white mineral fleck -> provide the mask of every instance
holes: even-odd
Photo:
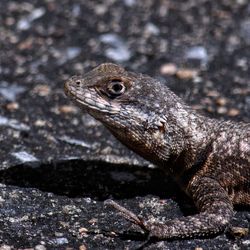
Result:
[[[39,161],[36,157],[25,151],[21,151],[17,152],[14,152],[10,154],[12,155],[17,159],[19,160],[23,163],[30,162],[35,162]]]
[[[100,36],[100,41],[110,46],[110,47],[106,49],[104,53],[108,58],[118,62],[126,61],[130,59],[131,55],[131,53],[126,43],[122,38],[117,35],[112,33],[107,33],[109,34],[104,34]]]

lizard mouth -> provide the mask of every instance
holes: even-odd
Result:
[[[87,111],[93,112],[94,111],[98,111],[104,113],[114,114],[119,112],[121,110],[120,109],[119,105],[110,103],[97,93],[98,92],[94,89],[87,88],[83,90],[84,89],[79,89],[79,90],[74,87],[70,86],[69,84],[65,83],[64,88],[65,93],[69,98],[79,106],[82,108],[87,109]]]

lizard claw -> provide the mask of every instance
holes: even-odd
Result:
[[[127,220],[134,224],[139,226],[143,231],[149,232],[147,228],[146,227],[145,221],[141,218],[135,214],[131,211],[120,205],[114,201],[110,199],[109,199],[105,201],[104,204],[112,207],[119,211],[122,217],[123,217]]]
[[[119,212],[123,218],[124,217],[125,219],[138,226],[147,234],[147,237],[148,239],[153,238],[159,238],[161,239],[168,238],[167,236],[169,233],[167,229],[169,228],[165,228],[163,224],[155,222],[146,221],[142,218],[139,216],[138,216],[131,211],[120,205],[114,201],[110,199],[105,201],[105,205],[111,206],[112,207],[119,211]]]

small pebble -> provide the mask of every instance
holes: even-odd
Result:
[[[198,74],[198,71],[197,70],[189,69],[178,69],[176,73],[176,76],[180,79],[188,80],[191,79],[195,78]]]
[[[231,227],[229,231],[230,234],[235,238],[241,238],[248,235],[249,234],[249,230],[248,228],[238,227]]]
[[[223,97],[219,97],[216,101],[216,104],[219,106],[225,106],[227,102],[227,99]]]
[[[75,58],[79,55],[80,55],[81,51],[81,48],[79,47],[68,47],[65,52],[66,53],[65,55],[67,58],[67,60],[71,60]]]
[[[92,219],[88,221],[89,223],[93,225],[94,224],[96,224],[98,220],[96,218],[92,218]]]
[[[112,231],[109,233],[113,236],[118,236],[118,234],[116,232]]]
[[[38,127],[44,127],[46,125],[46,121],[44,120],[39,119],[35,121],[34,125]]]
[[[14,111],[18,109],[19,109],[19,104],[16,102],[10,102],[12,103],[8,103],[6,106],[6,109],[10,111]]]
[[[18,45],[18,49],[23,50],[28,50],[32,48],[34,42],[32,38],[27,38],[27,39],[23,41]]]
[[[228,111],[226,107],[220,107],[218,108],[217,109],[217,113],[222,114],[226,114]]]
[[[33,93],[38,94],[40,96],[48,96],[50,94],[51,90],[51,88],[47,85],[38,85],[33,89]]]
[[[207,92],[207,96],[212,97],[219,97],[220,95],[220,93],[219,92],[215,90],[212,90]]]
[[[26,88],[15,83],[9,84],[11,83],[4,82],[0,82],[0,95],[2,95],[5,99],[9,101],[14,102],[21,93],[25,92]]]
[[[136,0],[123,0],[125,5],[129,7],[132,7],[134,4],[135,6]]]
[[[46,250],[47,248],[43,245],[36,245],[35,248],[35,250]]]
[[[33,21],[41,17],[45,14],[46,11],[45,8],[37,8],[33,10],[32,11],[32,12],[18,21],[17,25],[17,29],[22,30],[28,30],[31,26]]]
[[[158,27],[154,24],[150,22],[148,23],[147,23],[145,27],[145,31],[144,31],[146,35],[146,36],[159,35],[160,31]]]
[[[13,248],[11,246],[7,245],[1,245],[0,248],[0,250],[11,250]]]
[[[88,229],[83,227],[79,228],[78,232],[79,230],[79,233],[83,234],[88,232]]]
[[[64,234],[60,232],[54,232],[54,235],[57,237],[63,237]]]
[[[66,114],[71,113],[73,114],[77,113],[77,108],[75,106],[69,105],[62,105],[64,106],[60,106],[58,109],[60,113],[64,113]]]
[[[227,114],[230,116],[234,117],[235,116],[239,115],[240,114],[240,110],[239,110],[235,108],[230,108],[232,109],[229,109]]]
[[[103,15],[107,12],[108,8],[105,4],[96,4],[95,7],[95,12],[98,16],[102,16]]]
[[[171,63],[166,63],[168,64],[163,64],[160,69],[160,73],[163,75],[175,75],[177,71],[177,66],[175,64]]]
[[[111,59],[118,62],[121,62],[129,60],[131,56],[131,52],[128,47],[125,40],[124,40],[119,36],[116,34],[112,33],[108,33],[100,36],[100,41],[105,44],[110,46],[104,52],[107,58]]]
[[[205,109],[210,113],[214,113],[214,108],[211,106],[209,106]]]
[[[62,238],[58,238],[54,239],[54,243],[57,245],[69,244],[68,243],[68,239],[64,237],[60,237]]]
[[[87,250],[87,247],[85,245],[81,245],[80,247],[79,245],[79,250]]]
[[[189,48],[186,52],[185,57],[190,60],[198,60],[200,61],[202,65],[206,65],[208,60],[208,54],[206,49],[202,46],[195,46],[191,48]]]
[[[198,104],[194,105],[191,105],[192,109],[197,110],[203,110],[203,106]]]

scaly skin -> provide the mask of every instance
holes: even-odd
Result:
[[[226,228],[234,214],[233,204],[250,205],[250,128],[249,124],[220,121],[207,118],[198,114],[189,107],[178,97],[163,84],[148,76],[130,72],[115,64],[107,63],[99,66],[82,77],[73,77],[65,83],[65,93],[76,103],[94,117],[103,123],[121,142],[146,159],[156,164],[175,180],[184,191],[192,198],[200,213],[192,216],[183,217],[168,221],[164,224],[150,221],[145,221],[114,202],[108,202],[116,208],[130,221],[140,226],[153,237],[160,239],[195,237],[217,234]]]

